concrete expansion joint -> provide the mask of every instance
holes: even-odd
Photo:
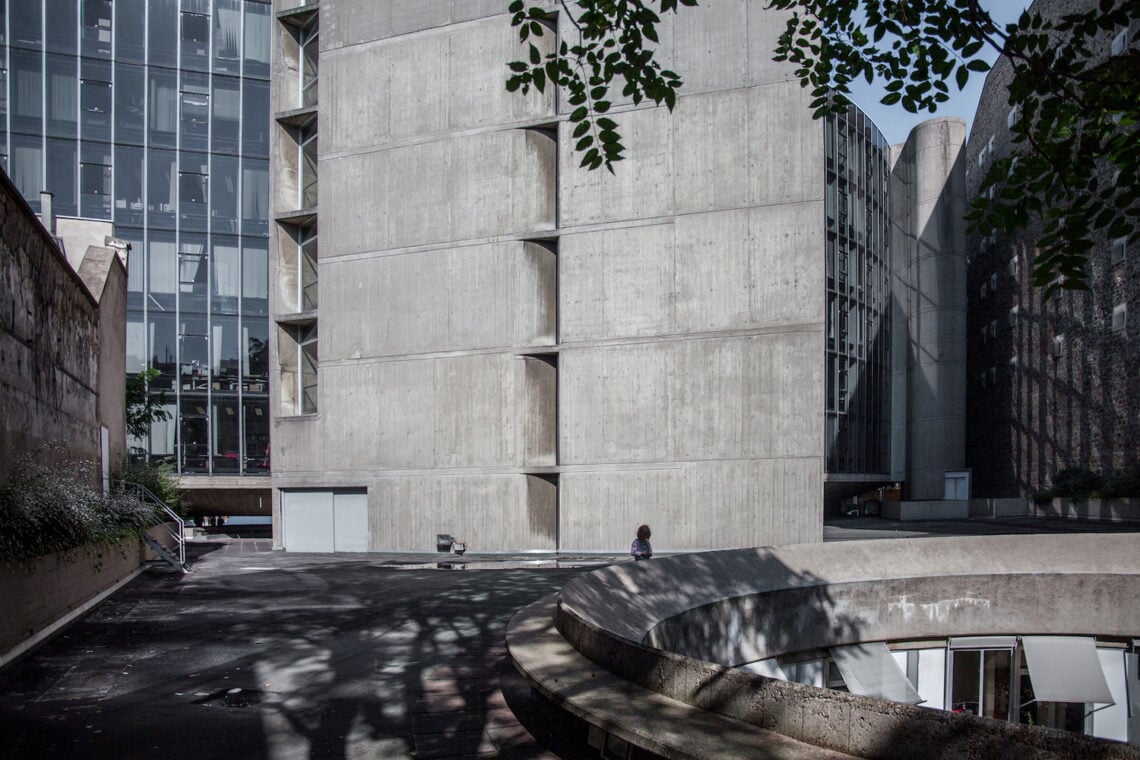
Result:
[[[380,250],[355,252],[346,254],[322,253],[321,266],[427,253],[437,253],[451,252],[457,249],[512,242],[533,243],[556,241],[561,236],[561,230],[554,228],[485,237],[448,241],[443,240],[411,246],[398,247]]]
[[[475,127],[451,130],[440,130],[432,132],[418,132],[414,135],[373,143],[366,147],[322,153],[320,157],[321,162],[371,155],[413,146],[426,145],[489,134],[510,132],[522,129],[537,129],[548,128],[564,120],[565,116],[553,115],[526,118],[515,121],[508,121],[485,127]]]

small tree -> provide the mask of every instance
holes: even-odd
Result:
[[[149,392],[149,384],[159,377],[160,373],[157,369],[151,368],[128,377],[126,387],[126,430],[128,437],[145,438],[149,433],[152,423],[171,419],[171,415],[164,407],[166,400],[164,391],[154,395]]]

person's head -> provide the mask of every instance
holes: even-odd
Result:
[[[651,536],[651,531],[648,525],[642,524],[637,530],[637,538],[641,540],[649,540]]]

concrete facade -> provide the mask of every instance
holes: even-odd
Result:
[[[373,3],[323,0],[318,4],[278,3],[273,98],[280,139],[273,140],[271,276],[276,339],[271,342],[275,536],[307,490],[368,490],[370,549],[433,549],[437,532],[463,538],[472,550],[608,550],[625,545],[637,523],[655,524],[659,549],[730,547],[819,541],[828,453],[824,413],[829,389],[826,339],[829,321],[826,213],[825,124],[811,119],[810,98],[788,68],[769,60],[784,19],[744,0],[667,15],[660,30],[662,62],[684,67],[685,85],[675,110],[615,105],[629,157],[611,174],[578,169],[561,101],[553,92],[513,95],[503,91],[504,63],[520,55],[516,37],[498,2]],[[866,283],[841,295],[869,326],[885,328],[887,310],[877,305],[889,285]],[[877,130],[860,116],[858,131],[885,194],[887,160]],[[885,464],[854,479],[883,483],[892,477]],[[556,34],[535,40],[541,51],[553,50]],[[884,234],[874,261],[888,262]]]

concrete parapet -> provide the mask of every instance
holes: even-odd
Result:
[[[579,577],[562,589],[554,616],[558,630],[575,651],[635,686],[734,721],[740,721],[827,749],[873,758],[970,758],[993,757],[1080,758],[1140,758],[1140,749],[1081,735],[889,702],[770,679],[731,666],[789,652],[856,642],[996,633],[1135,635],[1140,629],[1140,610],[1131,602],[1140,566],[1136,535],[1073,535],[1069,534],[871,541],[715,552],[614,566]],[[617,705],[597,717],[615,726],[637,716],[637,708]],[[579,695],[547,679],[540,687],[573,704]],[[513,623],[507,637],[514,657],[522,630]]]
[[[928,500],[926,501],[883,501],[880,515],[887,518],[902,521],[923,520],[967,519],[971,516],[970,502],[966,500]]]

